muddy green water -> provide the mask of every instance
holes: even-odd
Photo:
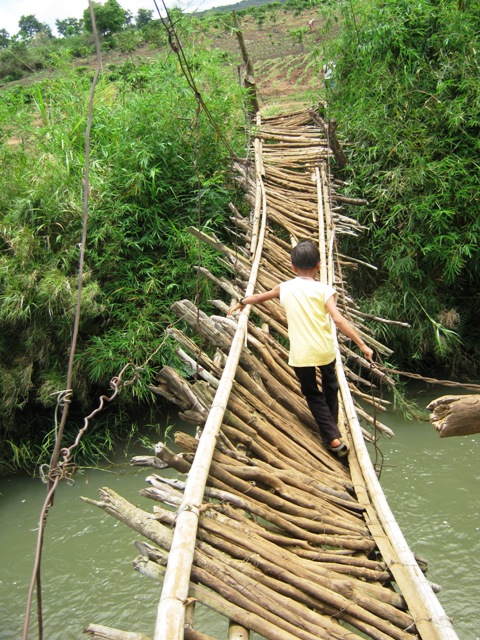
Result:
[[[444,587],[438,598],[453,622],[460,640],[480,640],[480,435],[441,440],[428,422],[407,422],[400,413],[392,412],[381,419],[395,430],[395,439],[381,439],[381,448],[385,457],[381,483],[394,514],[412,550],[429,561],[428,578]],[[130,565],[137,551],[132,544],[139,536],[99,510],[84,503],[79,496],[96,498],[98,487],[108,486],[136,504],[150,510],[152,502],[137,496],[138,490],[144,487],[148,471],[130,467],[123,457],[116,465],[104,470],[87,470],[77,477],[74,487],[61,485],[48,520],[42,568],[45,640],[74,640],[86,637],[81,632],[91,622],[152,635],[160,589],[156,583],[136,573]],[[39,512],[45,496],[45,487],[38,480],[17,477],[0,480],[0,640],[19,640],[22,635],[26,598],[32,567]],[[196,611],[196,627],[219,640],[227,638],[227,624],[203,608]],[[423,408],[433,398],[449,392],[438,389],[415,393],[418,404]],[[29,638],[36,638],[36,617],[33,611]]]

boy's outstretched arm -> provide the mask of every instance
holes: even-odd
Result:
[[[335,297],[334,295],[327,300],[326,307],[330,315],[338,330],[339,330],[345,335],[354,341],[362,352],[367,360],[373,363],[373,350],[369,347],[366,344],[352,325],[346,319],[337,308]]]
[[[270,290],[265,292],[251,295],[243,298],[237,303],[231,306],[227,311],[227,315],[231,315],[238,310],[243,310],[244,307],[251,304],[257,304],[275,298],[279,298],[280,294],[280,286],[278,285]]]

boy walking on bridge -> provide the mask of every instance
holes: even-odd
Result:
[[[277,297],[286,311],[289,338],[290,342],[289,363],[294,369],[300,383],[302,393],[319,428],[322,440],[326,446],[340,457],[347,456],[347,445],[342,441],[338,425],[338,383],[335,368],[335,343],[328,318],[329,314],[338,329],[357,344],[367,360],[372,361],[373,351],[365,343],[354,328],[345,318],[337,308],[336,301],[337,294],[334,288],[315,280],[320,267],[320,256],[318,246],[310,240],[302,240],[291,251],[292,268],[296,275],[294,279],[281,283],[269,291],[244,297],[228,310],[228,316],[250,304],[257,304]],[[322,383],[322,389],[317,388],[316,367],[320,368]]]

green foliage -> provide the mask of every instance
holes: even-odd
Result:
[[[26,74],[34,73],[44,68],[47,64],[50,49],[43,46],[33,46],[24,41],[13,41],[9,47],[0,50],[0,77],[7,81],[21,78]]]
[[[292,40],[296,44],[303,46],[305,39],[306,34],[307,35],[308,31],[306,27],[302,27],[298,28],[288,30],[288,35]]]
[[[61,36],[66,37],[76,36],[81,34],[83,27],[83,20],[75,18],[67,18],[62,20],[58,19],[55,22],[58,32]]]
[[[292,10],[295,16],[300,15],[305,11],[310,10],[315,7],[325,4],[325,0],[287,0],[284,5],[285,11]]]
[[[161,344],[161,351],[141,369],[141,382],[123,393],[117,404],[125,409],[151,400],[147,385],[151,383],[154,369],[174,357],[162,334],[173,320],[169,308],[173,300],[199,295],[200,302],[213,294],[211,283],[197,279],[195,266],[200,262],[218,274],[220,267],[209,248],[199,248],[197,241],[184,230],[191,223],[221,235],[229,215],[228,202],[235,198],[235,187],[228,181],[228,152],[219,142],[217,133],[204,115],[197,112],[196,101],[172,55],[153,63],[137,65],[131,60],[101,80],[96,90],[91,145],[89,218],[85,270],[83,282],[80,331],[75,363],[73,388],[75,416],[92,411],[92,399],[129,361],[141,366]],[[42,436],[51,430],[52,411],[58,394],[64,387],[77,294],[77,278],[82,221],[82,194],[86,117],[91,78],[66,71],[54,79],[26,88],[17,87],[0,92],[0,159],[3,169],[0,179],[0,285],[2,293],[0,312],[0,415],[7,440],[15,444],[18,461],[22,458],[23,446],[35,432]],[[242,94],[233,71],[226,74],[224,56],[218,51],[188,52],[199,90],[230,143],[242,153],[243,140],[235,127],[241,114]],[[14,454],[13,446],[5,444],[0,458]]]
[[[153,19],[153,10],[149,10],[140,8],[137,13],[137,16],[135,20],[136,28],[140,29],[148,25]]]
[[[4,29],[0,29],[0,48],[7,48],[10,42],[10,36],[8,32]]]
[[[113,36],[113,47],[117,49],[123,53],[131,53],[137,49],[141,46],[143,40],[141,32],[130,28],[126,30],[118,33]]]
[[[480,9],[467,3],[463,12],[456,1],[438,3],[422,0],[413,4],[405,0],[388,3],[374,1],[343,4],[341,36],[325,51],[324,60],[335,60],[335,86],[328,91],[328,116],[337,118],[340,131],[355,143],[351,165],[346,171],[353,193],[362,194],[371,204],[358,215],[369,230],[363,242],[356,239],[350,248],[381,268],[377,280],[356,278],[355,284],[363,294],[371,294],[373,307],[381,306],[381,299],[389,299],[390,317],[409,321],[414,328],[401,339],[397,330],[388,330],[398,359],[406,366],[413,360],[428,366],[433,364],[456,367],[461,363],[472,374],[470,363],[478,359],[478,323],[468,324],[478,303],[478,283],[480,276],[480,257],[478,247],[480,196],[479,173],[480,89],[479,58]],[[444,323],[455,318],[453,325]]]
[[[20,19],[18,24],[19,28],[19,35],[24,39],[29,39],[40,33],[45,33],[50,36],[52,35],[50,27],[46,23],[42,23],[33,15],[22,15]]]
[[[116,0],[108,0],[103,4],[92,2],[96,27],[99,33],[104,36],[119,32],[123,29],[126,23],[127,16],[125,11]],[[93,30],[89,7],[84,11],[83,18],[85,29],[92,34]]]

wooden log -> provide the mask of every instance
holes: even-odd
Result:
[[[99,489],[100,500],[97,501],[87,497],[81,496],[81,499],[88,504],[98,507],[119,521],[125,524],[151,541],[163,549],[169,549],[170,547],[173,535],[172,531],[160,524],[153,514],[146,512],[135,506],[107,487]]]
[[[449,395],[438,398],[429,403],[427,407],[432,413],[430,415],[430,421],[439,434],[441,438],[447,437],[468,435],[475,434],[480,432],[480,394],[470,395]]]
[[[296,619],[295,611],[299,612],[300,620],[313,617],[307,611],[298,609],[295,603],[289,600],[284,601],[279,594],[288,593],[292,597],[292,589],[277,579],[273,585],[270,579],[270,589],[261,588],[261,584],[269,584],[269,578],[263,578],[261,572],[245,565],[244,560],[252,561],[258,567],[264,565],[263,555],[257,555],[264,545],[258,541],[252,542],[244,536],[234,536],[234,541],[230,546],[230,554],[241,558],[239,565],[223,553],[215,552],[211,546],[203,543],[197,544],[196,561],[191,575],[203,583],[223,593],[219,580],[228,580],[233,591],[229,590],[229,597],[234,602],[238,602],[238,591],[250,591],[255,583],[255,591],[264,593],[260,601],[268,608],[264,615],[268,619],[269,602],[281,600],[284,608],[292,613],[287,616],[289,620]],[[297,568],[297,578],[291,573],[292,563],[284,560],[283,562],[270,562],[268,565],[275,576],[281,575],[284,579],[288,573],[292,582],[298,585],[297,593],[302,603],[307,592],[316,600],[314,608],[322,610],[322,606],[319,594],[336,603],[343,603],[341,611],[335,611],[335,604],[328,609],[328,614],[347,619],[349,623],[362,629],[366,626],[377,631],[371,634],[371,638],[398,638],[403,640],[411,637],[380,618],[374,613],[354,604],[346,605],[345,598],[336,591],[340,589],[349,593],[346,582],[342,588],[342,581],[332,579],[326,580],[324,588],[321,585],[323,578],[317,574],[311,576],[311,582],[304,570]],[[364,594],[356,593],[355,599],[363,599],[373,609],[387,610],[399,626],[411,624],[411,620],[402,613],[393,611],[380,602],[375,603]],[[314,617],[315,623],[321,626],[316,628],[317,638],[330,638],[345,637],[325,620],[321,625],[317,617]],[[199,530],[200,538],[219,543],[222,548],[227,549],[226,538],[232,538],[224,532],[219,537],[206,534],[204,525]],[[202,517],[202,523],[211,525],[215,531],[219,526],[218,519],[211,521]],[[172,514],[161,510],[156,510],[163,513],[166,522],[171,523]],[[306,623],[297,623],[298,638],[305,638],[300,631]],[[241,552],[242,546],[251,542],[252,546],[243,556]],[[251,600],[242,600],[244,608],[252,610]],[[323,636],[320,631],[326,625],[330,635]],[[214,573],[215,579],[210,578],[210,570]],[[209,561],[204,554],[212,558]],[[280,605],[271,605],[276,609]],[[274,553],[279,551],[272,547]],[[358,619],[354,614],[360,614]]]
[[[358,503],[348,492],[326,484],[327,480],[326,476],[320,473],[314,466],[310,467],[308,457],[303,464],[299,461],[294,460],[290,462],[287,454],[282,453],[281,447],[275,446],[260,436],[255,434],[245,423],[231,415],[226,417],[229,423],[222,426],[222,430],[226,431],[235,441],[242,442],[255,456],[257,460],[264,460],[272,466],[280,470],[284,469],[297,476],[304,478],[304,488],[311,487],[331,503],[341,505],[350,510],[362,511],[362,507]],[[321,481],[325,478],[325,483]],[[229,426],[233,424],[235,427]]]
[[[169,465],[156,456],[136,456],[131,459],[130,465],[135,466],[140,466],[151,467],[159,469],[163,469],[168,467]]]
[[[288,514],[276,510],[272,507],[265,505],[251,497],[246,497],[233,491],[224,490],[208,487],[205,494],[211,498],[222,500],[224,504],[232,505],[237,511],[241,509],[272,524],[281,531],[309,543],[308,548],[318,543],[317,533],[323,533],[322,519],[316,520],[300,517],[290,518]],[[182,483],[176,481],[171,490],[162,489],[162,485],[171,485],[171,481],[155,475],[147,478],[156,491],[146,489],[142,490],[142,495],[176,506],[180,505],[180,498],[178,493],[171,493],[177,489],[182,490]],[[378,569],[379,564],[375,563],[368,568]],[[219,510],[228,513],[226,507],[218,507]],[[360,564],[355,561],[355,566],[365,566]],[[314,553],[319,553],[317,549]]]
[[[334,461],[319,442],[319,450],[314,446],[311,437],[307,437],[305,430],[301,429],[296,421],[283,420],[280,415],[272,415],[269,407],[257,402],[255,396],[248,391],[237,387],[230,397],[228,408],[243,421],[236,425],[241,429],[243,423],[253,426],[263,438],[276,448],[287,459],[291,458],[290,465],[300,470],[306,470],[322,484],[322,478],[325,478],[325,485],[329,484],[332,489],[332,495],[337,495],[336,491],[345,490],[350,484],[344,468],[342,474],[338,461]],[[276,424],[276,429],[272,428],[272,424]]]
[[[191,375],[199,376],[205,380],[212,388],[218,388],[219,384],[219,379],[210,374],[210,372],[205,369],[201,366],[182,349],[178,348],[175,352],[183,363],[189,366],[191,370]],[[200,412],[194,412],[200,416],[200,423],[204,422],[205,418]]]
[[[184,640],[216,640],[210,636],[191,627],[186,626],[184,630]]]
[[[274,413],[266,406],[257,400],[254,394],[242,388],[236,388],[233,394],[233,401],[240,401],[236,406],[238,413],[246,423],[262,429],[262,436],[272,444],[279,447],[287,458],[290,454],[294,459],[292,466],[304,464],[304,468],[309,467],[313,477],[317,477],[320,483],[325,478],[325,484],[329,484],[333,489],[344,490],[350,488],[350,482],[344,467],[326,451],[318,436],[312,436],[313,430],[309,430],[299,423],[295,417],[289,419]],[[250,416],[241,413],[241,404],[250,407]],[[272,428],[272,424],[276,425],[277,429]]]
[[[265,436],[269,429],[271,433],[269,437],[270,441],[276,445],[280,442],[284,441],[285,457],[285,461],[289,460],[291,465],[292,455],[296,452],[295,445],[288,437],[278,433],[278,430],[272,428],[258,418],[257,417],[258,428],[262,427]],[[156,454],[170,465],[182,472],[188,471],[188,463],[180,459],[176,460],[174,456],[164,445],[162,451]],[[242,405],[237,402],[232,405],[232,398],[229,399],[229,409],[233,407],[236,412],[240,411],[241,416],[250,423],[252,417],[252,413],[251,408],[242,409]],[[302,470],[305,468],[305,464],[310,454],[302,447],[298,452],[298,468]],[[333,496],[337,496],[343,500],[338,492],[333,489],[327,489],[325,484],[320,490],[329,493]],[[255,431],[249,431],[245,424],[241,422],[236,425],[246,431],[250,437],[255,436]],[[198,391],[203,383],[197,382],[195,386],[197,391],[193,388],[189,388],[189,397],[196,392],[198,396]],[[339,479],[335,476],[329,476],[327,484],[335,484]],[[326,470],[322,472],[318,471],[315,474],[319,483],[322,483],[322,476]],[[291,438],[292,428],[291,419],[285,427]],[[203,396],[200,401],[208,404],[214,398]],[[318,467],[318,461],[312,458],[312,470]],[[304,437],[300,436],[299,441],[303,446]],[[350,500],[349,494],[344,494],[346,500]],[[233,415],[229,413],[230,418],[234,419]]]
[[[222,370],[208,355],[207,353],[182,332],[175,328],[171,327],[167,330],[168,335],[175,339],[178,343],[184,347],[201,367],[208,371],[218,380],[221,376]]]
[[[225,523],[221,524],[218,519],[212,522],[213,531],[219,528],[223,533],[218,537],[205,534],[206,529],[202,528],[201,536],[215,545],[217,541],[228,539],[233,542],[228,554],[238,558],[243,562],[247,560],[256,567],[254,572],[242,564],[244,573],[256,574],[256,580],[264,582],[259,570],[277,579],[275,590],[284,592],[289,590],[285,585],[292,585],[300,590],[296,596],[303,602],[303,594],[308,594],[317,601],[316,608],[322,609],[320,602],[327,604],[329,614],[343,619],[346,601],[351,599],[355,602],[362,600],[363,605],[356,609],[354,603],[348,606],[348,613],[353,615],[348,621],[355,626],[354,617],[385,631],[389,628],[393,637],[408,637],[400,632],[395,632],[389,623],[385,623],[386,618],[401,629],[411,624],[411,618],[393,607],[370,596],[365,592],[374,587],[358,581],[358,589],[353,588],[353,582],[343,579],[340,575],[323,571],[321,567],[310,564],[299,564],[287,550],[280,550],[266,541],[259,540],[253,533],[246,541],[245,535],[235,535],[231,529],[227,537],[224,530]],[[210,546],[207,550],[211,554],[216,564],[221,558]],[[379,614],[383,619],[375,619]],[[334,612],[339,606],[341,611]],[[203,549],[203,545],[198,546]]]
[[[297,505],[256,486],[234,476],[226,471],[218,464],[212,462],[211,469],[211,486],[220,488],[229,487],[231,491],[241,494],[246,492],[255,499],[268,505],[277,510],[282,511],[285,517],[290,516],[293,520],[303,516],[307,520],[312,517],[313,511]],[[367,538],[329,534],[315,533],[315,540],[317,545],[328,545],[334,547],[338,546],[349,549],[362,550],[373,549],[375,546],[373,542]],[[221,485],[216,485],[219,480]]]
[[[390,438],[394,437],[394,433],[393,430],[370,415],[358,406],[355,407],[358,416],[359,415],[368,422],[378,431]]]
[[[354,198],[340,195],[336,194],[332,196],[332,200],[336,200],[347,204],[359,206],[365,206],[369,204],[367,200],[358,198]]]
[[[157,375],[158,387],[151,386],[150,389],[163,395],[166,387],[168,390],[167,395],[171,397],[175,398],[175,403],[185,409],[192,409],[206,416],[208,412],[206,408],[198,400],[191,390],[187,382],[171,367],[165,366]]]
[[[325,533],[354,534],[362,536],[369,535],[366,526],[361,525],[359,520],[344,510],[337,508],[335,504],[327,502],[325,494],[316,490],[307,476],[291,470],[282,472],[258,461],[250,466],[245,466],[240,463],[236,465],[228,465],[229,459],[224,455],[216,453],[213,458],[214,462],[221,464],[223,469],[238,478],[251,482],[255,480],[255,485],[266,487],[268,492],[285,499],[296,506],[293,515],[305,518],[307,522],[301,524],[312,531],[321,531]],[[185,434],[175,434],[175,441],[179,446],[190,447],[187,439],[193,444],[195,440]],[[283,503],[279,503],[283,505],[287,514],[289,510]],[[311,516],[307,510],[312,510]],[[311,520],[310,526],[306,523]]]
[[[228,636],[228,640],[249,640],[250,636],[250,631],[239,625],[234,622],[230,621],[229,625]]]
[[[83,633],[91,636],[93,640],[150,640],[150,638],[140,633],[128,632],[97,624],[90,624],[83,632]]]
[[[234,602],[234,598],[228,597],[232,591],[225,596],[225,597],[201,585],[190,582],[189,589],[190,596],[195,598],[209,608],[226,617],[231,617],[244,626],[253,630],[269,640],[298,640],[297,636],[279,627],[271,620],[267,620],[260,615],[245,609]],[[141,556],[134,561],[134,568],[141,573],[160,582],[164,581],[165,568],[156,562],[149,560],[145,556]]]
[[[128,524],[131,518],[131,526],[151,539],[151,528],[143,528],[138,524],[141,522],[145,523],[144,512],[130,505],[120,498],[113,492],[109,490],[103,490],[104,498],[108,498],[97,504],[119,519]],[[168,548],[170,536],[159,538],[155,533],[155,538],[160,541],[162,548]],[[156,510],[161,512],[164,519],[171,525],[173,516],[172,512],[166,512],[163,510]],[[204,529],[206,524],[209,524],[209,520],[202,515],[200,528]],[[216,516],[212,526],[214,531],[219,525],[218,516]],[[179,498],[175,498],[168,501],[175,506],[178,506]],[[256,554],[259,552],[258,537],[257,542],[253,542]],[[244,525],[240,525],[240,538],[244,537]],[[235,544],[240,547],[243,543],[237,537]],[[331,577],[328,584],[333,583],[335,573],[331,573]],[[232,538],[232,536],[223,534],[221,538]],[[273,557],[269,551],[268,558]],[[358,593],[356,599],[361,598]],[[255,564],[258,565],[258,560],[255,560]],[[87,500],[93,504],[94,501]],[[276,547],[271,547],[274,551]],[[367,585],[363,585],[364,590]],[[290,562],[286,563],[290,566]]]

